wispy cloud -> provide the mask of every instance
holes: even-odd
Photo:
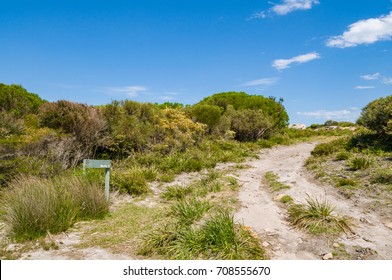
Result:
[[[365,75],[360,76],[362,79],[367,80],[375,80],[379,79],[380,75],[381,74],[377,72],[377,73]]]
[[[373,89],[376,87],[372,86],[356,86],[355,89],[362,90],[369,89]]]
[[[265,18],[267,17],[267,13],[265,11],[261,11],[261,12],[254,13],[253,15],[248,18],[248,20],[252,20],[256,19]]]
[[[358,45],[365,44],[372,44],[379,41],[391,40],[392,36],[392,11],[387,15],[376,18],[372,18],[358,21],[348,26],[348,28],[342,35],[330,37],[327,42],[327,46],[332,47],[345,48],[350,47],[354,47]]]
[[[272,66],[278,70],[281,70],[289,68],[291,64],[296,63],[300,64],[308,62],[312,60],[318,59],[321,58],[320,54],[316,52],[312,52],[310,53],[301,55],[288,59],[278,59],[273,61]]]
[[[351,120],[353,121],[358,118],[360,114],[360,110],[356,108],[349,108],[351,109],[338,110],[334,111],[322,110],[306,112],[297,112],[297,114],[305,117],[317,119],[321,119],[330,120],[330,119],[337,120]]]
[[[383,79],[383,83],[388,85],[392,85],[392,77],[384,77]]]
[[[246,82],[240,86],[246,87],[259,86],[267,86],[275,84],[279,79],[278,77],[273,77],[269,78],[264,78],[250,81]]]
[[[114,93],[126,95],[128,97],[136,97],[140,95],[140,93],[145,92],[149,89],[148,88],[143,86],[126,86],[122,87],[107,87],[106,90],[111,93]]]
[[[315,5],[319,4],[319,0],[284,0],[279,4],[275,4],[270,10],[278,15],[285,15],[294,11],[299,10],[308,10],[312,8]]]

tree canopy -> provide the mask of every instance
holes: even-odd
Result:
[[[381,135],[392,135],[392,95],[386,97],[380,98],[371,102],[362,110],[360,118],[358,119],[358,123],[376,132]]]

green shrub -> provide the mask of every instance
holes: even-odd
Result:
[[[139,253],[146,255],[151,255],[155,254],[166,259],[207,259],[228,260],[243,259],[241,260],[262,259],[266,259],[266,255],[254,233],[247,228],[235,223],[232,216],[226,211],[222,211],[207,219],[204,225],[199,228],[193,228],[190,226],[180,226],[177,224],[169,224],[151,232],[146,235],[143,243],[139,249]]]
[[[311,153],[312,155],[316,157],[319,156],[326,156],[334,153],[340,150],[341,149],[346,148],[348,139],[347,141],[346,137],[329,142],[330,143],[323,143],[316,146]]]
[[[349,162],[349,166],[354,170],[359,170],[368,168],[371,164],[372,162],[369,158],[363,157],[355,157]]]
[[[371,102],[362,110],[360,118],[358,119],[358,123],[376,132],[381,135],[392,135],[392,95],[386,97],[380,98]]]
[[[354,180],[347,178],[338,178],[337,181],[336,186],[339,187],[349,186],[353,187],[357,186],[357,182]]]
[[[392,170],[388,169],[379,169],[381,170],[377,170],[373,176],[372,181],[372,183],[379,183],[383,184],[390,185],[392,184]]]
[[[149,193],[150,189],[148,186],[147,181],[143,175],[142,169],[130,169],[132,170],[120,171],[116,171],[112,172],[111,181],[111,185],[121,191],[126,192],[134,196],[138,196]]]
[[[21,86],[12,84],[13,85],[7,85],[0,83],[0,111],[5,111],[15,116],[19,117],[27,115],[27,114],[36,113],[40,105],[44,103],[45,101],[41,99],[38,95],[28,92]]]
[[[226,177],[227,180],[229,184],[231,190],[235,191],[239,189],[240,185],[237,179],[234,177],[228,176],[230,177]]]
[[[285,204],[289,203],[293,201],[293,198],[292,197],[288,195],[284,195],[280,200],[281,202]]]
[[[79,220],[101,218],[108,212],[108,204],[104,196],[104,192],[102,187],[95,184],[90,184],[86,181],[77,177],[63,177],[52,179],[42,179],[31,177],[19,177],[10,184],[8,189],[4,193],[2,200],[2,218],[10,227],[12,236],[19,240],[33,239],[44,235],[48,232],[53,233],[57,233],[66,230]]]
[[[175,200],[184,199],[185,197],[193,192],[193,188],[189,186],[185,187],[177,185],[173,185],[175,186],[168,186],[165,191],[162,192],[161,197],[167,200]]]
[[[306,229],[313,234],[331,233],[348,232],[352,232],[351,227],[352,225],[348,217],[344,217],[334,214],[335,207],[331,203],[325,199],[320,202],[317,198],[309,197],[306,200],[306,204],[293,204],[288,208],[289,218],[292,224],[297,227]]]
[[[341,161],[349,159],[350,155],[351,154],[346,151],[341,151],[343,152],[339,152],[336,156],[335,158],[337,161]]]

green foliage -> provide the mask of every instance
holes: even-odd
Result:
[[[337,181],[336,186],[339,187],[354,187],[358,185],[358,184],[355,180],[347,178],[338,178]]]
[[[61,144],[66,146],[64,150],[59,153],[62,155],[72,152],[72,156],[68,156],[69,162],[64,161],[64,165],[73,167],[83,159],[92,157],[97,148],[103,145],[103,138],[106,128],[106,122],[103,118],[98,109],[85,105],[62,100],[56,102],[43,104],[40,108],[38,116],[42,127],[47,127],[58,130],[68,135],[61,141]]]
[[[351,149],[365,150],[367,149],[376,153],[381,152],[387,152],[392,151],[392,137],[389,135],[380,135],[376,133],[366,130],[362,130],[349,139],[348,143],[348,147]]]
[[[19,118],[17,118],[11,114],[5,111],[0,111],[0,138],[12,135],[19,135],[23,133],[25,128],[23,120]]]
[[[147,234],[139,251],[142,255],[159,255],[166,259],[212,259],[229,260],[242,259],[246,260],[255,259],[266,259],[265,253],[254,234],[240,225],[235,223],[232,216],[226,211],[222,211],[208,218],[202,226],[198,228],[193,228],[190,226],[182,226],[178,224],[169,224]]]
[[[281,129],[287,126],[288,116],[280,101],[276,102],[274,98],[266,98],[262,96],[253,95],[249,95],[243,92],[228,92],[211,95],[213,96],[205,98],[198,104],[195,106],[203,106],[207,105],[211,106],[220,107],[223,113],[219,123],[217,118],[214,119],[217,127],[219,131],[224,131],[228,132],[229,129],[235,132],[235,136],[237,140],[246,141],[253,141],[267,136],[274,131]],[[215,108],[216,112],[216,117],[218,117],[218,112]],[[207,107],[212,110],[213,107]]]
[[[358,119],[358,123],[376,132],[381,135],[392,135],[392,95],[386,97],[380,98],[369,103],[362,111],[360,118]]]
[[[11,183],[9,187],[4,193],[2,199],[2,219],[10,225],[11,232],[12,236],[19,240],[33,239],[44,235],[48,232],[53,233],[57,233],[65,230],[72,226],[78,220],[101,218],[108,213],[108,205],[104,197],[103,189],[99,186],[95,184],[90,184],[81,178],[73,177],[59,177],[52,179],[41,179],[33,177],[20,177]]]
[[[36,113],[40,105],[46,102],[37,95],[32,93],[27,92],[22,86],[18,85],[7,85],[0,83],[0,112],[4,111],[16,117],[22,117],[28,114],[32,114]]]
[[[330,120],[327,120],[324,124],[324,126],[337,126],[340,124],[336,121]]]
[[[365,169],[369,167],[372,163],[371,159],[370,159],[366,157],[355,157],[349,162],[349,166],[354,170],[356,170]]]
[[[256,110],[244,109],[242,110],[234,111],[230,113],[231,121],[231,128],[235,133],[235,139],[242,141],[255,141],[261,138],[265,138],[273,127],[273,121],[271,117],[265,114],[264,114],[262,110]]]
[[[373,176],[372,181],[373,183],[377,183],[389,185],[392,185],[392,170],[390,169],[379,169],[381,170],[377,170]]]
[[[207,125],[209,133],[211,133],[216,126],[218,125],[222,115],[222,111],[224,111],[219,106],[206,104],[197,104],[195,105],[189,109],[190,114],[195,121],[198,122],[202,123]]]
[[[199,220],[208,210],[212,208],[212,205],[207,201],[201,201],[195,198],[190,198],[192,199],[181,200],[171,206],[171,215],[176,216],[180,224],[185,226],[190,225]]]
[[[184,186],[174,185],[172,186],[168,186],[165,191],[161,193],[162,198],[166,199],[167,200],[177,200],[184,199],[185,197],[193,192],[193,188],[190,186]]]
[[[350,155],[350,153],[346,151],[342,151],[338,153],[335,158],[337,161],[341,161],[349,159]]]
[[[273,191],[278,192],[285,189],[289,189],[290,187],[278,181],[279,178],[278,175],[271,171],[272,172],[266,172],[264,176],[267,181],[269,186]]]
[[[284,195],[280,200],[283,204],[287,204],[293,202],[293,198],[292,197],[288,195]]]
[[[312,155],[316,157],[319,156],[324,156],[329,155],[347,147],[347,141],[349,141],[345,138],[339,138],[341,139],[334,140],[330,142],[327,143],[323,143],[316,146],[311,153]]]
[[[132,169],[126,170],[114,170],[111,174],[111,186],[121,191],[126,192],[134,196],[138,196],[149,193],[150,189],[148,186],[145,173],[143,175],[143,170],[136,168]]]
[[[184,108],[184,105],[180,103],[176,102],[165,102],[161,104],[155,103],[154,105],[161,109],[171,108],[172,109],[180,109]]]
[[[352,232],[351,227],[352,225],[348,217],[342,217],[338,215],[334,214],[335,207],[328,201],[324,197],[324,200],[320,201],[316,198],[308,197],[306,200],[306,204],[292,204],[288,209],[289,216],[290,220],[293,225],[307,230],[313,234],[331,233],[348,232]]]

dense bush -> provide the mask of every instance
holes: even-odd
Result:
[[[358,123],[382,135],[392,135],[392,95],[386,97],[375,100],[368,104],[362,111],[360,118],[358,119]]]
[[[36,113],[40,105],[44,103],[45,101],[41,99],[38,95],[31,93],[27,92],[22,86],[18,85],[7,85],[0,83],[0,111],[5,111],[15,116],[20,117],[24,116],[28,114],[32,114]]]
[[[207,104],[219,106],[225,110],[229,104],[233,106],[235,110],[249,109],[252,110],[261,110],[265,114],[273,117],[276,126],[282,128],[287,126],[288,118],[289,120],[287,113],[281,103],[283,100],[276,101],[274,97],[267,98],[259,95],[249,95],[243,92],[225,92],[223,93],[219,93],[205,98],[198,104]]]
[[[223,111],[224,110],[220,107],[215,105],[203,104],[197,104],[195,105],[189,109],[190,114],[195,121],[198,122],[205,124],[208,126],[208,132],[211,134],[213,131],[218,125],[220,121]]]
[[[347,146],[348,139],[344,138],[342,138],[327,143],[323,143],[316,146],[311,153],[314,156],[320,156],[329,155],[342,149],[345,149]]]
[[[103,143],[106,127],[106,122],[98,109],[82,104],[75,103],[63,100],[60,101],[51,103],[46,103],[41,106],[39,112],[39,119],[42,127],[47,127],[58,130],[62,133],[67,135],[62,136],[61,141],[57,141],[60,146],[64,146],[64,150],[59,153],[65,155],[71,151],[72,155],[67,157],[73,160],[67,164],[74,166],[84,158],[92,157],[98,147],[103,145]]]
[[[270,116],[266,115],[260,110],[255,110],[246,109],[242,110],[231,112],[231,128],[235,133],[235,139],[242,141],[255,141],[261,138],[265,138],[268,132],[269,133],[273,126],[272,120]]]

